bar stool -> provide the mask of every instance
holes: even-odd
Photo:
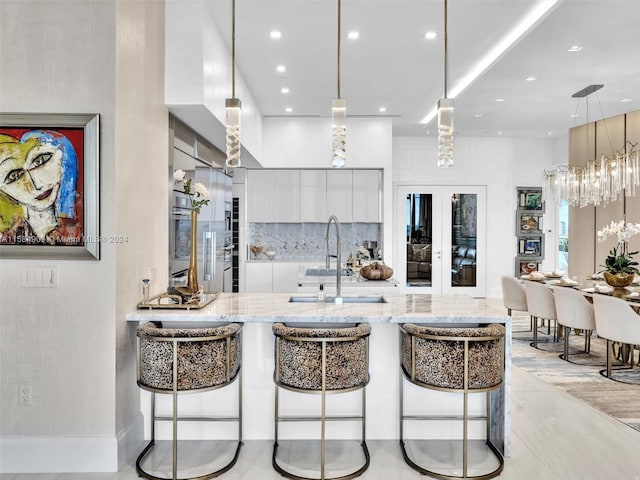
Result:
[[[483,326],[442,327],[427,325],[405,324],[400,326],[401,369],[399,395],[400,393],[400,445],[404,459],[408,465],[422,474],[434,476],[443,479],[473,478],[490,479],[500,474],[504,465],[504,457],[491,440],[490,392],[502,386],[504,381],[504,362],[505,350],[504,341],[505,329],[503,325],[494,324]],[[444,474],[418,464],[409,457],[404,441],[404,422],[410,420],[463,420],[463,429],[462,476]],[[412,383],[418,386],[439,391],[463,393],[463,416],[404,415],[404,385],[403,376]],[[468,476],[468,420],[486,420],[486,443],[497,459],[499,464],[493,471],[475,476]],[[470,393],[486,393],[486,416],[468,417],[468,397]]]
[[[229,421],[238,423],[238,443],[231,461],[217,471],[191,478],[199,480],[211,479],[229,470],[237,461],[242,443],[242,408],[241,353],[242,347],[241,334],[242,324],[234,323],[202,328],[163,328],[160,323],[148,322],[138,327],[137,383],[139,387],[152,393],[151,402],[151,440],[137,458],[136,467],[138,475],[151,480],[178,480],[177,457],[177,425],[179,420],[192,421]],[[222,417],[218,416],[178,417],[178,394],[210,391],[221,388],[233,383],[238,378],[238,416]],[[155,444],[155,421],[171,421],[173,425],[172,446],[172,475],[170,479],[153,475],[142,468],[142,462]],[[172,394],[172,416],[155,416],[155,393]]]
[[[366,386],[369,382],[368,361],[368,338],[371,330],[369,324],[361,324],[344,326],[328,324],[327,326],[303,325],[288,325],[281,323],[274,323],[272,328],[275,335],[275,437],[272,460],[273,468],[285,477],[298,480],[317,478],[321,480],[349,479],[359,476],[368,468],[370,461],[369,453],[365,440],[366,408]],[[320,440],[320,470],[319,477],[304,477],[287,470],[278,463],[277,455],[279,422],[302,421],[321,421]],[[325,422],[334,420],[351,421],[361,421],[361,445],[365,460],[363,465],[345,475],[328,479],[325,475],[326,457]],[[279,387],[293,392],[322,395],[320,417],[302,416],[281,416],[279,409]],[[361,414],[356,416],[327,416],[326,411],[326,394],[352,392],[360,389],[362,393]]]

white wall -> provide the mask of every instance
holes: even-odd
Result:
[[[261,162],[265,168],[331,168],[331,118],[273,117],[264,119],[264,144]],[[390,118],[380,117],[347,118],[346,148],[347,156],[346,168],[375,168],[384,169],[383,184],[383,192],[385,200],[383,208],[383,237],[385,258],[393,251],[392,234],[391,229],[392,203],[386,200],[392,197],[392,122]]]
[[[118,442],[118,460],[120,466],[139,453],[143,432],[139,401],[140,391],[136,384],[135,327],[126,321],[125,314],[135,309],[142,296],[142,278],[151,278],[151,295],[163,293],[168,283],[168,222],[170,177],[168,163],[169,141],[168,112],[164,100],[164,57],[165,11],[163,1],[131,0],[117,0],[116,44],[116,131],[115,154],[116,165],[115,184],[115,214],[116,232],[127,236],[128,242],[118,246],[116,258],[115,283],[115,319],[116,335],[115,342],[116,408],[115,425]]]
[[[439,169],[436,164],[437,152],[437,138],[393,137],[393,185],[487,185],[487,246],[487,298],[498,298],[502,296],[500,278],[504,274],[513,275],[516,250],[515,223],[516,186],[542,186],[542,170],[550,167],[553,162],[555,146],[553,140],[545,140],[494,137],[482,138],[456,137],[455,144],[454,166],[449,169]],[[554,269],[554,254],[545,256],[542,269]],[[555,228],[555,218],[544,216],[545,231]],[[396,199],[386,197],[384,201],[396,203]],[[545,235],[548,240],[556,235],[552,232]]]
[[[162,3],[130,0],[98,0],[90,2],[37,0],[0,1],[0,112],[100,113],[101,117],[100,144],[100,228],[103,235],[127,235],[129,244],[102,244],[100,261],[0,260],[0,302],[3,306],[0,324],[0,415],[0,472],[41,471],[115,471],[118,465],[118,445],[141,440],[142,428],[126,431],[139,420],[139,403],[133,370],[132,338],[123,314],[135,308],[142,278],[148,276],[149,267],[157,265],[159,273],[167,270],[167,113],[163,103],[163,32],[164,10]],[[29,289],[20,287],[20,275],[27,266],[55,266],[59,275],[57,289]],[[18,385],[33,385],[33,406],[18,406]],[[166,284],[166,276],[158,275],[155,289]]]

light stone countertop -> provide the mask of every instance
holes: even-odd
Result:
[[[268,323],[293,321],[316,322],[358,322],[381,323],[429,322],[440,323],[501,323],[510,326],[511,320],[508,315],[488,305],[484,299],[475,299],[465,295],[384,293],[383,296],[387,303],[345,303],[338,305],[327,303],[290,303],[288,298],[301,294],[269,293],[220,293],[218,298],[206,307],[197,310],[159,309],[133,311],[126,316],[128,321],[154,321],[264,322]],[[342,295],[348,297],[358,295]]]

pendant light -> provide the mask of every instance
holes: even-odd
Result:
[[[454,105],[454,99],[447,98],[448,88],[448,23],[447,19],[448,13],[448,9],[447,0],[444,0],[444,97],[438,101],[438,167],[447,168],[453,166],[453,141],[454,129],[453,125]]]
[[[345,147],[346,139],[346,101],[341,98],[340,83],[340,64],[341,30],[341,0],[338,0],[338,9],[337,48],[337,98],[333,100],[332,109],[332,167],[337,168],[345,167],[346,162],[346,151]]]
[[[232,65],[232,97],[225,100],[226,120],[226,167],[231,168],[241,167],[241,162],[240,156],[241,150],[240,136],[241,124],[241,103],[239,99],[235,97],[235,0],[232,0],[232,43],[231,47]]]

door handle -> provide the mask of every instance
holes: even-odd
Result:
[[[206,245],[211,243],[211,232],[203,232],[203,280],[208,281],[210,280],[211,275],[209,267],[210,263],[208,258],[211,254],[211,249]]]
[[[216,271],[217,251],[217,232],[209,232],[212,236],[211,249],[211,272],[209,280],[215,280]]]

